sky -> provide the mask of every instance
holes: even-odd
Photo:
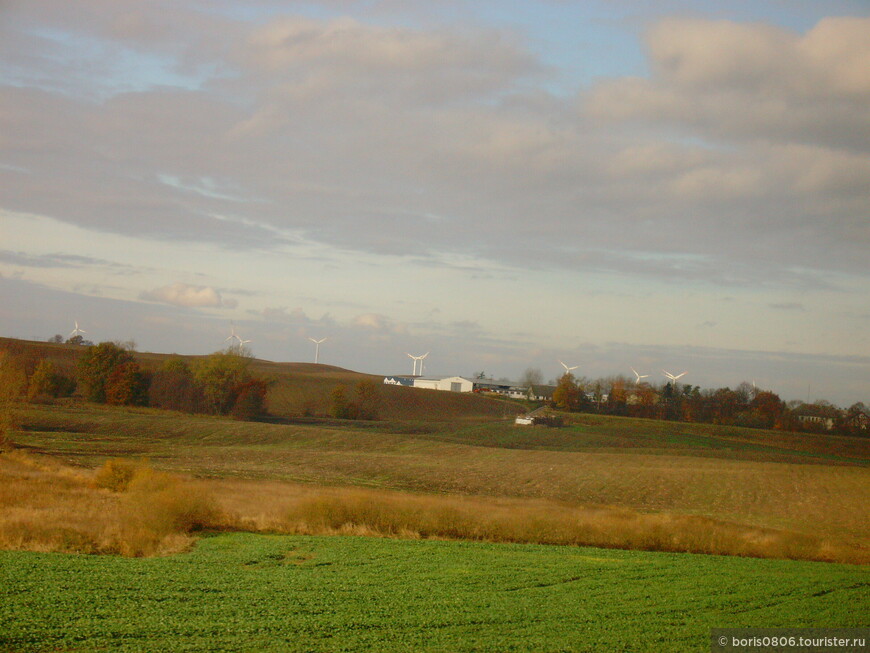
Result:
[[[414,355],[428,353],[426,375],[489,375],[517,379],[530,367],[556,379],[563,361],[588,378],[640,372],[663,382],[663,370],[689,373],[681,380],[705,388],[733,387],[746,380],[788,399],[870,403],[870,7],[866,1],[535,1],[257,0],[0,0],[0,335],[33,339],[70,334],[76,320],[91,340],[135,340],[139,350],[203,355],[222,348],[233,327],[261,359],[310,362],[321,337],[320,362],[377,374],[411,373]]]

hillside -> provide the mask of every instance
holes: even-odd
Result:
[[[253,375],[269,381],[267,404],[270,415],[283,419],[329,415],[330,393],[337,385],[344,385],[351,394],[355,385],[363,380],[371,380],[378,384],[382,402],[378,417],[384,420],[456,422],[503,418],[523,411],[524,407],[516,403],[497,400],[477,395],[452,393],[381,384],[383,376],[366,374],[324,364],[289,362],[273,362],[255,358],[250,360],[249,369]],[[0,338],[0,348],[19,356],[30,369],[41,359],[51,361],[59,371],[74,377],[76,362],[86,349],[80,346],[4,338]],[[203,356],[185,356],[145,352],[132,352],[145,372],[155,372],[167,359],[180,358],[192,364]]]

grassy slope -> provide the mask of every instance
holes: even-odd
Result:
[[[328,415],[330,410],[330,393],[336,385],[343,385],[350,389],[350,397],[354,385],[363,380],[372,380],[381,385],[384,376],[364,374],[328,365],[305,363],[279,363],[251,358],[250,371],[256,376],[271,382],[267,399],[270,413],[279,418],[297,418],[307,413],[315,415]],[[460,422],[504,417],[523,411],[522,407],[514,402],[498,401],[480,396],[380,385],[381,401],[380,418],[387,420],[430,420]],[[32,368],[40,358],[50,361],[63,373],[74,376],[76,361],[86,349],[79,346],[0,338],[0,349],[8,349],[19,356]],[[168,359],[178,355],[135,352],[135,356],[144,370],[154,372]],[[182,356],[191,364],[202,356]]]
[[[135,559],[0,551],[0,649],[20,651],[57,650],[306,650],[403,651],[607,650],[708,651],[712,627],[853,627],[866,625],[870,570],[844,565],[558,547],[446,542],[234,534],[205,538],[192,553],[167,558]]]
[[[356,485],[428,492],[554,499],[574,503],[621,506],[641,511],[664,511],[699,515],[751,525],[824,535],[846,543],[866,543],[867,507],[870,503],[870,474],[866,466],[866,443],[859,441],[835,455],[820,436],[793,435],[762,450],[755,432],[717,436],[714,429],[690,439],[691,445],[672,446],[684,424],[659,425],[660,433],[643,421],[595,418],[597,426],[581,425],[557,433],[543,429],[524,429],[497,423],[422,429],[415,423],[407,434],[400,424],[260,424],[152,411],[75,405],[29,408],[22,420],[27,431],[16,436],[18,443],[75,464],[94,467],[110,456],[148,457],[156,467],[203,476],[269,479],[331,485]],[[492,444],[513,433],[523,433],[516,438],[558,438],[547,448],[503,448]],[[591,436],[583,429],[598,428]]]

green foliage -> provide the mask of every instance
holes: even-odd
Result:
[[[250,379],[248,368],[249,359],[228,351],[218,352],[196,362],[193,371],[194,378],[202,390],[207,410],[215,414],[226,414],[233,408],[239,387]]]
[[[35,401],[56,396],[56,392],[55,379],[56,373],[54,365],[49,361],[45,360],[41,360],[38,364],[35,370],[29,379],[27,395],[28,401]]]
[[[100,403],[106,403],[106,385],[115,368],[132,361],[133,357],[130,353],[111,342],[103,342],[98,345],[90,346],[85,353],[79,360],[77,366],[78,383],[84,397],[89,401]]]
[[[75,382],[71,379],[56,371],[54,364],[50,361],[44,359],[39,361],[28,382],[27,399],[31,402],[48,400],[53,398],[70,396],[75,389]]]
[[[549,546],[394,540],[363,537],[266,536],[235,533],[204,538],[190,554],[149,560],[7,551],[0,552],[4,583],[0,583],[0,649],[21,652],[53,650],[169,651],[192,650],[325,651],[708,651],[712,626],[862,627],[870,607],[866,588],[870,578],[867,568],[845,565]]]

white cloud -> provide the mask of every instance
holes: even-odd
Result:
[[[219,308],[223,307],[232,308],[238,304],[235,300],[224,301],[217,290],[209,286],[197,286],[179,282],[175,283],[149,291],[140,294],[140,299],[168,304],[177,306],[203,308],[207,307],[214,308]]]

